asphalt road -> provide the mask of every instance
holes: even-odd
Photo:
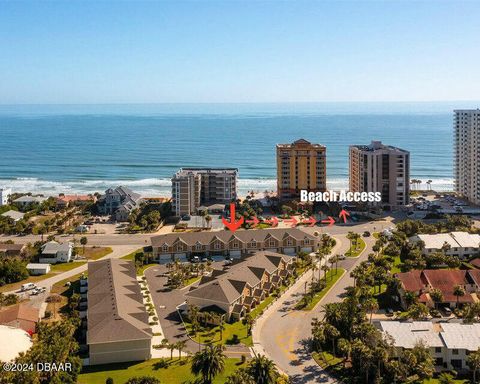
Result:
[[[53,276],[40,281],[36,283],[39,286],[47,288],[47,292],[49,292],[52,286],[57,283],[68,278],[78,274],[86,271],[89,263],[84,263],[78,267],[73,269]],[[134,251],[140,247],[137,245],[112,245],[112,252],[99,260],[114,258],[120,258]],[[19,291],[12,291],[10,292],[4,292],[4,294],[15,293]]]
[[[366,259],[372,248],[376,238],[370,237],[364,239],[368,245],[358,258],[349,258],[338,265],[346,270],[344,274],[328,292],[312,311],[299,311],[294,309],[296,302],[301,298],[304,291],[304,283],[311,279],[312,273],[308,272],[287,292],[270,309],[263,317],[258,320],[254,330],[254,340],[256,352],[265,354],[274,361],[279,369],[291,377],[293,383],[331,383],[336,382],[317,365],[311,356],[308,345],[311,332],[311,322],[313,318],[322,316],[322,306],[327,303],[340,301],[345,288],[353,284],[353,280],[350,276],[350,272],[357,264]],[[342,234],[336,234],[337,244],[331,254],[345,253],[350,245],[345,234],[349,229]],[[373,230],[367,226],[366,230]],[[357,227],[356,231],[360,231]]]

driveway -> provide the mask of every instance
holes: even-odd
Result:
[[[184,295],[192,286],[179,289],[170,290],[166,285],[167,281],[167,277],[162,276],[167,270],[166,265],[159,265],[147,269],[144,273],[147,279],[148,286],[166,339],[171,343],[182,340],[186,340],[186,351],[193,353],[199,351],[200,345],[189,337],[178,313],[177,306],[181,304],[185,301]],[[227,345],[224,353],[229,357],[239,357],[243,355],[251,356],[249,348],[242,345]],[[217,269],[221,268],[222,262],[213,262],[212,267]]]
[[[308,272],[287,292],[258,320],[254,330],[254,336],[255,350],[266,355],[274,361],[279,369],[291,377],[293,383],[331,383],[335,382],[326,372],[317,365],[311,356],[308,345],[311,332],[311,319],[322,317],[322,306],[327,303],[341,301],[341,296],[347,286],[353,285],[353,280],[350,276],[350,272],[357,264],[366,259],[372,248],[376,238],[370,237],[365,239],[367,247],[358,258],[349,258],[339,263],[339,267],[346,269],[344,274],[322,299],[312,311],[299,311],[294,309],[295,304],[302,296],[305,281],[310,281],[313,272]],[[337,243],[331,254],[345,253],[349,247],[349,242],[344,235],[335,235]]]

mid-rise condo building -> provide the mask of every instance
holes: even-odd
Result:
[[[460,195],[476,205],[480,204],[480,162],[478,156],[480,149],[480,109],[474,110],[455,110],[454,125],[454,165],[455,191]]]
[[[9,201],[9,198],[12,192],[13,191],[9,188],[0,188],[0,206],[7,205]]]
[[[237,198],[237,183],[238,169],[234,168],[182,168],[172,177],[172,208],[175,216],[181,216],[187,214],[194,214],[201,204],[226,204]]]
[[[351,192],[381,192],[382,196],[382,204],[387,205],[393,208],[403,206],[409,203],[410,155],[408,151],[395,147],[382,144],[380,141],[372,141],[370,145],[352,145],[349,149],[349,187]]]
[[[279,199],[290,199],[299,198],[301,190],[307,190],[310,192],[322,192],[326,191],[326,147],[319,144],[313,144],[304,139],[300,139],[290,144],[277,144],[276,148],[277,168],[277,191]]]

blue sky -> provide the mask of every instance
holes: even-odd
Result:
[[[313,101],[403,101],[480,100],[480,2],[443,1],[309,2],[244,2],[222,1],[169,2],[19,1],[0,1],[0,103],[125,103],[186,102],[290,102]]]

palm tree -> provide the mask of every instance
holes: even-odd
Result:
[[[83,255],[85,255],[85,246],[86,246],[88,242],[88,238],[84,236],[82,238],[81,236],[80,243],[83,247]]]
[[[251,360],[249,365],[247,371],[257,384],[274,384],[279,375],[279,374],[273,361],[262,355],[257,355]]]
[[[206,223],[207,221],[207,228],[211,227],[210,226],[211,220],[212,222],[212,217],[210,215],[206,215],[205,218]]]
[[[181,340],[176,343],[176,346],[178,350],[179,354],[179,359],[181,359],[181,354],[184,349],[185,349],[186,345],[186,340]]]
[[[211,384],[214,377],[220,373],[224,371],[225,365],[225,359],[226,357],[223,352],[223,347],[218,345],[207,345],[206,348],[199,352],[198,352],[193,356],[191,364],[191,372],[195,375],[202,375],[203,383],[207,384]]]
[[[243,317],[242,322],[243,323],[241,324],[246,325],[247,329],[247,337],[250,335],[252,326],[254,321],[250,313],[248,313]]]
[[[476,376],[477,372],[480,368],[480,347],[477,351],[473,352],[470,353],[467,357],[467,364],[469,367],[473,372],[473,383],[477,383]]]
[[[248,374],[245,369],[241,368],[240,368],[231,375],[227,377],[225,384],[255,384],[255,382],[253,378]]]
[[[459,285],[455,285],[453,289],[453,294],[457,297],[456,304],[457,309],[459,305],[459,297],[463,296],[465,295],[465,291],[463,287]]]
[[[372,320],[373,312],[377,311],[379,308],[379,306],[377,301],[375,298],[371,297],[365,301],[363,305],[364,305],[365,310],[370,313],[370,323],[372,323]]]
[[[351,348],[351,343],[346,339],[342,338],[338,340],[337,344],[338,350],[340,353],[344,358],[344,368],[346,365],[346,363],[350,356]]]
[[[171,343],[170,345],[170,342],[167,346],[167,347],[170,351],[171,355],[171,361],[173,358],[173,352],[177,347],[177,343]]]
[[[332,343],[332,347],[333,355],[335,355],[335,341],[340,335],[340,333],[337,328],[330,324],[326,323],[323,327],[323,331],[326,339],[330,339]]]
[[[327,282],[327,273],[330,269],[327,265],[323,265],[321,268],[324,273],[325,282]]]
[[[437,304],[442,302],[444,298],[443,295],[443,294],[439,289],[435,288],[431,290],[429,294],[430,294],[431,299],[433,300],[435,304],[435,308],[437,308]]]

